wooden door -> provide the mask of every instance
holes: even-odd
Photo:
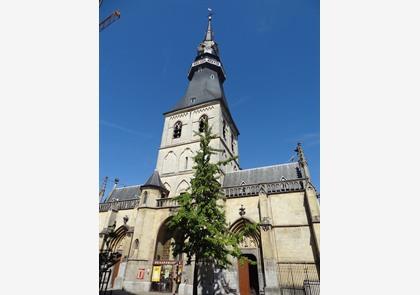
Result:
[[[114,287],[114,282],[116,277],[117,277],[119,270],[120,263],[121,261],[121,257],[115,265],[114,264],[111,280],[111,287]]]
[[[249,264],[247,260],[246,259],[243,261],[238,261],[239,284],[240,294],[241,295],[250,295],[250,290],[249,271]]]

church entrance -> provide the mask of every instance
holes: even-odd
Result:
[[[253,295],[259,294],[263,290],[259,288],[264,286],[264,276],[262,271],[263,269],[261,261],[262,260],[261,247],[261,241],[259,229],[257,227],[257,232],[250,235],[245,236],[239,245],[241,252],[241,259],[238,259],[238,284],[241,295]],[[247,219],[242,217],[233,223],[230,229],[233,232],[237,233],[244,229],[247,225],[252,223]]]
[[[182,262],[181,257],[175,257],[172,250],[172,243],[180,243],[180,235],[178,235],[169,229],[168,224],[168,220],[161,225],[158,233],[152,272],[151,283],[151,291],[166,292],[176,293],[180,282],[181,282],[182,266]]]
[[[257,265],[257,260],[255,256],[251,254],[246,254],[242,255],[242,259],[238,260],[239,287],[241,295],[255,295],[259,294],[258,270]]]
[[[115,280],[119,272],[120,262],[121,264],[121,256],[120,258],[116,264],[114,265],[112,273],[111,282],[111,287],[114,287]]]

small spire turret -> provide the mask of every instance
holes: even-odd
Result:
[[[308,166],[304,153],[302,146],[300,142],[297,143],[297,149],[296,147],[295,152],[297,152],[299,164],[303,171],[305,179],[307,177],[310,182],[310,174]]]

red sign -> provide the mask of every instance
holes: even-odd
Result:
[[[145,269],[143,268],[141,268],[138,270],[137,279],[144,279],[144,275]]]

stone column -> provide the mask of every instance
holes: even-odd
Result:
[[[271,226],[261,228],[261,238],[262,258],[264,266],[265,286],[264,290],[266,295],[276,295],[280,294],[280,289],[278,277],[278,269],[276,251],[276,245],[273,234]],[[261,222],[269,221],[270,223],[274,220],[271,215],[271,210],[269,210],[269,200],[267,195],[265,192],[261,191],[259,195],[260,197],[260,215]]]
[[[310,225],[311,232],[314,251],[314,257],[317,267],[318,273],[319,275],[320,255],[320,211],[315,190],[310,183],[308,184],[305,190],[305,205],[308,217],[308,222]]]

